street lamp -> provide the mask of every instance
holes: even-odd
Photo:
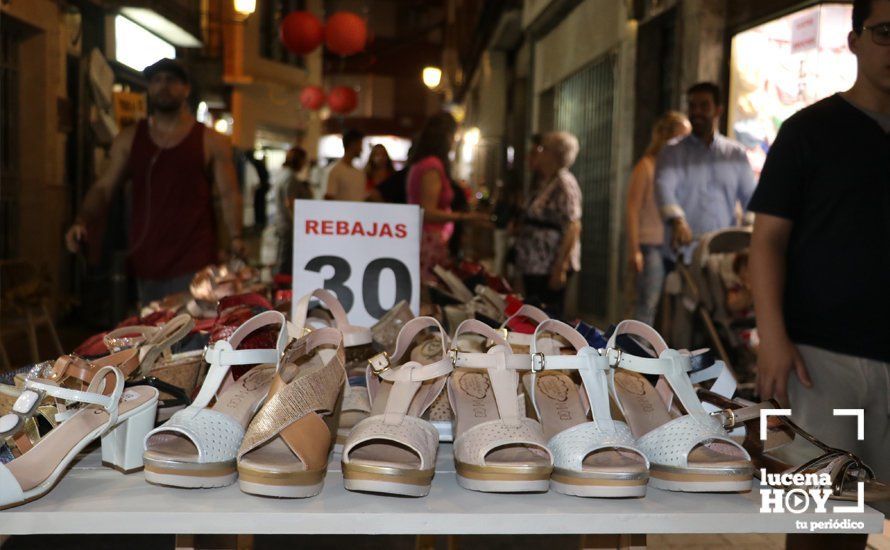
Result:
[[[432,66],[426,66],[422,72],[422,79],[425,86],[432,90],[436,88],[440,85],[442,77],[442,72],[440,68]]]
[[[244,18],[248,17],[255,12],[256,8],[256,0],[234,0],[234,10],[238,16]]]

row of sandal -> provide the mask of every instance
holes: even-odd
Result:
[[[238,483],[244,493],[278,498],[306,498],[321,492],[332,452],[338,445],[346,490],[420,497],[430,493],[440,441],[452,440],[457,482],[466,489],[493,493],[554,491],[568,495],[606,498],[643,497],[649,485],[663,490],[697,492],[743,492],[751,489],[754,463],[761,467],[764,449],[789,440],[791,431],[811,437],[788,421],[769,428],[770,439],[749,455],[749,437],[741,444],[736,431],[741,424],[756,434],[761,405],[730,399],[692,384],[726,374],[719,362],[703,370],[701,355],[670,349],[655,330],[637,321],[622,321],[600,345],[591,345],[591,337],[529,305],[519,307],[496,328],[480,319],[463,319],[450,337],[435,317],[414,317],[403,303],[371,330],[351,325],[342,306],[329,291],[315,290],[297,301],[291,321],[278,311],[260,312],[202,352],[209,368],[196,397],[157,428],[159,391],[148,385],[124,386],[141,365],[156,364],[160,335],[185,332],[191,326],[181,320],[165,329],[111,333],[107,339],[113,354],[95,362],[59,361],[41,377],[29,377],[12,417],[0,419],[13,432],[48,399],[64,405],[54,414],[59,424],[14,459],[0,465],[0,507],[17,506],[46,494],[59,480],[79,452],[99,440],[103,464],[127,473],[144,468],[145,481],[158,485],[187,488],[214,488]],[[849,498],[854,481],[865,480],[870,496],[886,496],[887,490],[859,460],[844,451],[826,448],[824,456],[801,469],[829,471],[838,480],[835,498]]]

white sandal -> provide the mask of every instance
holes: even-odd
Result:
[[[142,467],[142,439],[153,426],[158,402],[157,389],[142,386],[124,389],[125,377],[117,367],[105,366],[96,371],[86,391],[67,389],[46,381],[32,380],[26,381],[26,389],[61,400],[83,403],[77,412],[45,436],[30,450],[7,464],[0,464],[0,509],[14,507],[40,498],[55,486],[76,456],[95,439],[101,438],[103,464],[126,473],[137,471]]]
[[[523,376],[523,383],[548,441],[547,445],[554,457],[554,468],[551,478],[551,488],[563,494],[588,497],[645,497],[648,476],[648,461],[644,453],[636,447],[632,432],[624,422],[613,420],[611,416],[607,373],[610,369],[608,360],[591,347],[583,336],[566,324],[557,320],[547,320],[538,325],[531,344],[532,369],[530,373]],[[572,346],[577,353],[571,355],[538,352],[540,342],[543,348],[551,348],[549,334],[557,335]],[[582,384],[579,388],[570,375],[561,371],[578,371]],[[588,421],[588,409],[592,417]]]
[[[535,323],[536,325],[551,318],[544,311],[534,306],[524,304],[501,324],[499,330],[501,334],[512,348],[513,353],[518,354],[528,354],[530,349],[534,335],[509,330],[509,325],[513,320],[520,319],[526,319]]]
[[[637,447],[643,451],[650,461],[650,484],[657,488],[674,491],[699,492],[732,492],[751,491],[753,468],[750,457],[743,447],[729,437],[720,420],[707,412],[698,398],[687,373],[691,367],[690,356],[669,348],[659,334],[649,326],[637,321],[623,321],[614,330],[605,353],[610,365],[616,368],[611,371],[610,388],[617,404],[636,438]],[[630,334],[645,339],[656,351],[658,358],[640,358],[615,348],[616,337],[621,334]],[[660,375],[659,383],[655,387],[641,374]],[[675,395],[685,413],[672,402]]]
[[[333,293],[324,289],[317,289],[305,295],[297,302],[292,320],[297,337],[302,336],[311,329],[307,326],[310,301],[317,298],[330,312],[333,321],[327,325],[338,329],[342,333],[345,350],[347,380],[351,379],[353,384],[346,384],[340,416],[335,451],[340,450],[353,426],[369,416],[371,410],[366,387],[362,386],[367,360],[375,354],[373,346],[373,335],[371,329],[350,324],[346,311]],[[350,369],[350,365],[361,364],[360,382],[356,382],[355,368]]]
[[[342,454],[342,468],[345,486],[347,490],[394,494],[419,497],[428,494],[434,473],[440,434],[429,421],[420,418],[441,392],[452,369],[451,361],[447,354],[446,335],[438,321],[431,317],[418,317],[406,323],[400,332],[392,361],[385,352],[371,359],[368,371],[368,389],[372,407],[372,415],[357,424],[346,439]],[[412,360],[401,362],[410,355],[415,338],[428,328],[437,329],[440,350],[438,360],[425,364]]]
[[[448,381],[448,395],[454,414],[454,453],[458,484],[465,488],[485,492],[547,492],[554,462],[539,423],[525,415],[523,395],[519,393],[519,370],[529,370],[530,364],[529,355],[514,355],[502,334],[478,320],[467,320],[460,325],[455,334],[455,342],[468,333],[481,334],[495,343],[486,353],[468,352],[457,349],[451,351],[455,369]]]
[[[162,485],[191,488],[221,487],[232,484],[237,477],[236,456],[245,432],[245,428],[266,397],[283,352],[290,339],[286,320],[279,311],[266,311],[255,316],[240,326],[228,340],[217,341],[205,351],[205,358],[210,367],[198,395],[191,405],[174,414],[169,421],[152,431],[145,437],[144,456],[146,481]],[[237,350],[238,345],[251,333],[271,325],[280,325],[276,348]],[[230,372],[231,365],[257,365],[235,381]]]

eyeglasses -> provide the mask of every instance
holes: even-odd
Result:
[[[863,31],[871,31],[872,40],[876,45],[885,46],[890,46],[890,22],[884,22],[866,27],[863,27]]]

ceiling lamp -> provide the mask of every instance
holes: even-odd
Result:
[[[256,8],[256,0],[234,0],[234,10],[238,16],[242,18],[246,18],[255,12]]]
[[[442,72],[440,68],[432,66],[426,66],[422,72],[422,79],[425,86],[432,90],[436,89],[440,85],[442,77]]]

